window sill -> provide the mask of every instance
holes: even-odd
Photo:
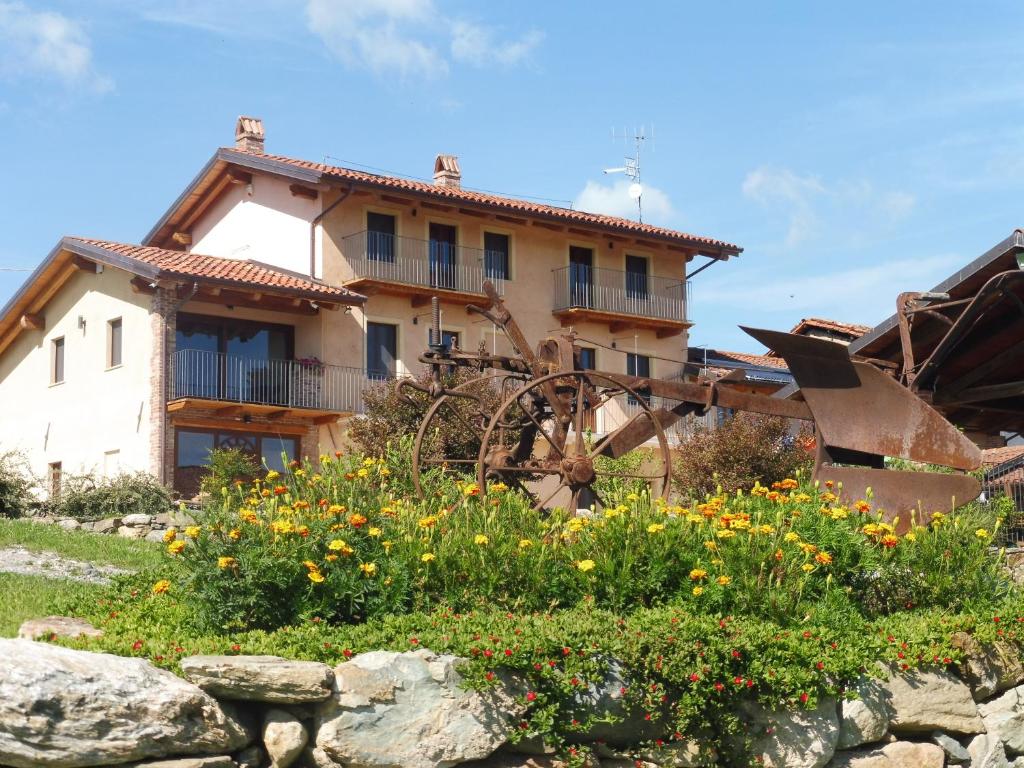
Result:
[[[106,368],[105,367],[105,372],[114,371],[119,369],[123,367],[123,363],[114,366],[110,366]]]
[[[48,386],[50,388],[51,388],[60,386],[64,384],[66,380],[60,380],[62,381],[50,382]]]

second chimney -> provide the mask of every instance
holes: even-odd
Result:
[[[434,183],[437,185],[457,188],[461,188],[461,172],[457,156],[440,154],[436,157],[434,169]]]
[[[239,116],[236,124],[235,139],[235,146],[237,150],[260,153],[264,153],[264,145],[265,135],[262,119],[248,116]]]

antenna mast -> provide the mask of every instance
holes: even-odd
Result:
[[[628,191],[630,196],[637,201],[639,223],[643,223],[642,206],[642,199],[643,189],[641,183],[641,148],[644,142],[650,139],[652,143],[651,149],[653,153],[654,127],[652,123],[650,138],[644,126],[635,128],[631,137],[626,129],[623,129],[621,136],[627,147],[631,138],[634,146],[634,152],[632,156],[627,155],[624,160],[624,166],[604,169],[604,174],[623,173],[632,181]],[[613,140],[618,138],[616,130],[612,128],[612,135]]]

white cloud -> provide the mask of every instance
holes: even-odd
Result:
[[[538,30],[531,30],[517,40],[503,41],[497,40],[495,30],[468,22],[456,20],[453,24],[452,29],[451,52],[453,59],[480,67],[496,63],[503,66],[514,66],[528,61],[545,36]]]
[[[631,181],[621,178],[608,185],[588,180],[583,190],[575,198],[574,207],[579,210],[633,219],[637,217],[637,202],[629,196],[628,191]],[[666,223],[671,220],[675,213],[667,194],[661,190],[648,184],[644,184],[642,202],[644,221],[654,223]]]
[[[309,30],[322,39],[329,50],[347,66],[354,68],[365,67],[379,75],[396,74],[404,78],[437,77],[447,74],[453,61],[480,67],[496,65],[508,67],[526,64],[543,38],[540,31],[530,31],[517,39],[503,40],[493,28],[446,16],[431,0],[306,0],[306,17]]]
[[[748,173],[742,184],[743,195],[761,205],[772,214],[784,217],[787,223],[785,245],[790,248],[810,240],[827,228],[825,224],[834,219],[842,222],[844,226],[863,230],[881,219],[882,223],[890,224],[910,216],[916,204],[916,196],[904,191],[879,191],[867,180],[843,180],[828,184],[815,175],[801,175],[790,169],[762,166]]]
[[[696,297],[702,305],[734,308],[749,311],[752,297],[760,297],[759,309],[770,307],[784,313],[800,312],[805,316],[837,317],[848,321],[876,323],[894,313],[897,295],[902,291],[928,290],[965,262],[961,254],[945,254],[931,257],[898,259],[875,265],[856,267],[823,273],[820,267],[813,267],[813,273],[795,277],[772,277],[762,273],[738,280],[735,275],[714,277],[699,287]]]
[[[0,2],[0,74],[10,77],[38,76],[56,78],[68,86],[84,86],[98,92],[112,90],[113,81],[95,70],[90,42],[82,24],[59,13],[46,11],[34,11],[21,2]]]

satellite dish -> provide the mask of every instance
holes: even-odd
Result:
[[[630,198],[635,200],[641,198],[643,191],[641,184],[637,183],[634,183],[629,186],[628,190],[628,194]]]

